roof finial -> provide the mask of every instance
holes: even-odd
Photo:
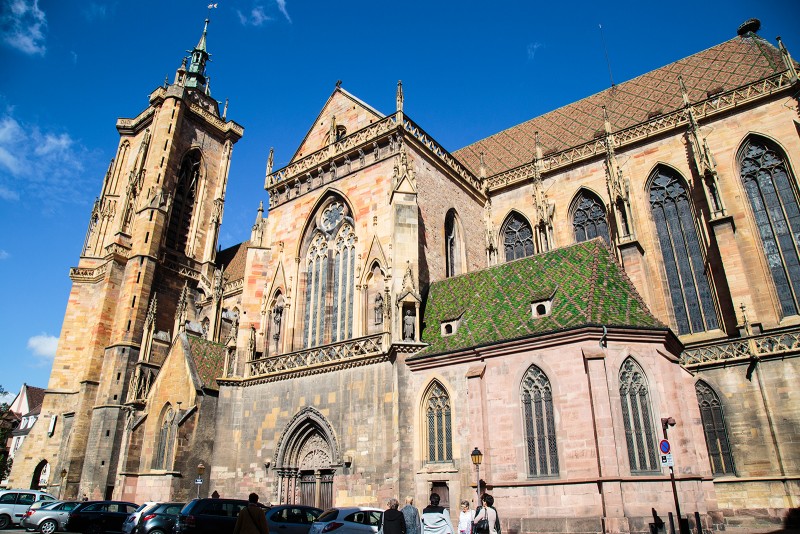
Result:
[[[335,86],[337,89],[340,88],[341,88],[342,82],[342,80],[337,80]]]
[[[777,39],[784,63],[786,67],[790,74],[790,78],[792,83],[796,82],[798,79],[798,74],[793,60],[788,50],[783,43],[781,37],[777,35]]]
[[[196,88],[207,92],[207,80],[205,74],[205,69],[206,63],[210,60],[210,56],[207,51],[206,39],[208,26],[210,19],[206,18],[203,32],[199,41],[195,48],[189,52],[191,56],[190,62],[187,73],[185,87]]]
[[[685,106],[689,106],[690,102],[687,89],[685,85],[681,75],[678,75],[678,80],[682,95],[683,100]]]
[[[226,98],[224,106],[222,118],[225,119],[226,119],[227,112],[229,103],[229,99],[227,98]]]
[[[610,121],[607,109],[605,105],[603,105],[602,108],[603,115],[604,121],[604,127],[606,135],[612,134],[611,133],[611,128]]]
[[[403,110],[404,95],[403,94],[402,81],[398,80],[397,86],[396,99],[397,112],[402,112]]]
[[[266,173],[267,175],[268,176],[272,174],[274,155],[274,147],[271,147],[269,153],[267,163]]]

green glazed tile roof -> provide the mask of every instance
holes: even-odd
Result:
[[[225,346],[205,339],[189,335],[187,335],[187,339],[191,357],[198,375],[201,381],[201,386],[206,388],[215,389],[219,389],[215,379],[223,375],[225,359]]]
[[[652,315],[602,239],[597,239],[433,283],[427,299],[422,340],[430,345],[419,354],[431,355],[588,325],[647,327],[662,329],[667,328]],[[551,314],[536,319],[532,318],[531,303],[553,298]],[[441,337],[441,323],[460,317],[461,321],[454,335]]]

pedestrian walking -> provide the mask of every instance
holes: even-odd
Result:
[[[430,497],[430,504],[423,509],[421,520],[423,534],[455,534],[448,510],[443,507],[439,506],[440,500],[440,495],[433,493]]]
[[[497,510],[493,507],[494,499],[489,493],[484,493],[481,498],[482,505],[478,510],[474,518],[473,522],[475,526],[474,530],[475,534],[501,534],[501,530]]]
[[[461,510],[459,515],[458,528],[458,534],[472,534],[473,530],[473,523],[475,516],[475,511],[470,508],[470,503],[466,500],[461,500]]]
[[[406,526],[406,534],[421,534],[421,525],[419,511],[414,505],[414,497],[408,496],[405,500],[405,506],[401,509],[401,513],[404,515]]]
[[[403,513],[398,510],[399,502],[396,498],[390,498],[387,502],[388,507],[382,516],[380,531],[383,534],[407,534],[406,522]]]
[[[255,493],[251,493],[248,498],[248,504],[239,512],[233,534],[269,534],[269,530],[264,510],[258,504],[259,496]]]

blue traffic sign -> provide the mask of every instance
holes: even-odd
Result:
[[[662,440],[661,440],[659,444],[659,448],[662,454],[669,454],[671,449],[670,444],[666,439]]]

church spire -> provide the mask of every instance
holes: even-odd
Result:
[[[207,17],[205,24],[200,40],[194,49],[189,53],[191,54],[190,63],[187,69],[185,87],[191,87],[206,91],[207,85],[207,79],[205,73],[205,68],[210,56],[207,51],[206,46],[207,31],[210,20]]]

